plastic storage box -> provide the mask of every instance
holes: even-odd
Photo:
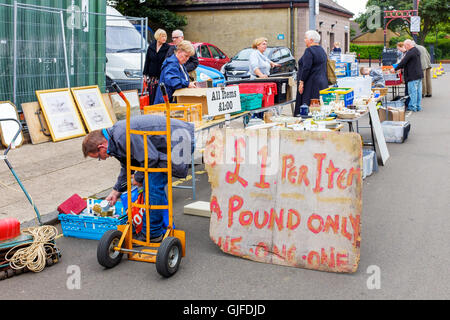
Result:
[[[263,94],[255,93],[257,94],[240,94],[241,107],[241,111],[247,111],[262,108]]]
[[[320,91],[320,94],[322,98],[325,105],[328,105],[331,101],[335,101],[336,99],[345,101],[345,106],[347,107],[353,103],[354,97],[354,92],[353,88],[347,88],[331,87]]]
[[[271,106],[275,104],[275,97],[277,94],[277,84],[273,82],[260,82],[256,83],[239,83],[239,90],[240,94],[244,94],[257,93],[263,94],[262,104],[262,108]]]
[[[383,132],[386,142],[391,143],[403,143],[408,137],[408,135],[410,131],[411,126],[409,122],[410,121],[385,121],[381,123],[383,131]]]
[[[82,213],[78,215],[68,214],[59,214],[58,218],[61,222],[61,225],[64,236],[95,240],[100,240],[105,232],[112,229],[117,229],[117,225],[127,224],[128,217],[122,205],[121,201],[118,201],[115,206],[116,208],[116,212],[120,214],[118,218],[110,217],[101,217],[84,214]],[[103,200],[97,200],[99,203]]]
[[[378,165],[377,161],[376,154],[373,149],[363,149],[363,179],[364,179],[368,176],[370,176],[373,172],[378,170]]]

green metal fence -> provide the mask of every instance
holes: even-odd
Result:
[[[35,91],[59,88],[75,87],[91,85],[98,85],[103,93],[106,89],[105,77],[106,57],[106,1],[72,0],[24,0],[20,2],[12,0],[0,0],[0,101],[12,101],[20,112],[22,103],[37,101]]]

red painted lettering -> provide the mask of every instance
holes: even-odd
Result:
[[[240,237],[231,239],[231,244],[230,253],[237,255],[240,255],[240,246],[236,244],[238,243],[242,240],[242,236]]]
[[[332,228],[334,233],[337,234],[339,230],[339,215],[335,215],[334,221],[333,221],[331,216],[328,215],[327,218],[324,229],[325,230],[323,231],[328,233],[330,227]]]
[[[323,191],[323,187],[320,186],[321,181],[322,171],[323,160],[325,159],[326,155],[325,153],[316,153],[313,157],[317,159],[317,168],[316,185],[314,189],[312,190],[316,193],[322,192]]]
[[[234,195],[229,199],[229,203],[228,208],[229,206],[228,215],[228,227],[231,227],[233,223],[233,213],[239,210],[243,205],[243,200],[240,196]]]
[[[282,164],[283,162],[282,169],[282,181],[283,183],[286,179],[286,173],[287,169],[291,168],[293,165],[294,161],[294,157],[291,155],[286,155],[282,157]],[[289,159],[289,164],[288,162]]]
[[[310,251],[307,257],[307,260],[308,264],[313,265],[314,265],[318,266],[320,263],[320,254],[315,251]],[[314,258],[316,259],[315,263],[313,262]]]
[[[354,241],[353,244],[356,245],[359,243],[360,239],[360,215],[356,215],[356,218],[351,215],[350,213],[349,218],[352,225],[354,235],[353,237]]]
[[[269,215],[265,210],[264,213],[264,219],[262,223],[260,225],[259,220],[259,211],[256,211],[254,216],[254,220],[255,226],[259,229],[261,229],[268,223],[269,219]]]
[[[356,182],[358,185],[361,184],[362,179],[361,170],[360,168],[354,169],[356,168],[351,168],[348,174],[347,181],[347,186],[351,186],[353,181],[353,177],[355,176],[356,178]]]
[[[210,207],[210,211],[216,213],[217,215],[217,219],[220,220],[222,219],[222,212],[218,203],[216,195],[211,198]]]
[[[240,213],[239,218],[239,223],[243,226],[247,226],[251,224],[253,220],[253,215],[251,211],[244,211]]]
[[[330,160],[328,168],[327,167],[326,171],[328,175],[328,188],[330,189],[334,188],[333,187],[334,174],[339,171],[339,169],[334,167],[333,161],[331,160]]]
[[[300,224],[301,218],[299,213],[294,209],[289,209],[288,214],[288,218],[287,227],[288,229],[293,230],[297,228]],[[297,220],[294,224],[293,222],[293,216],[295,216]]]
[[[312,214],[309,218],[307,224],[310,231],[316,234],[320,232],[322,230],[324,222],[321,216],[320,216],[316,214]],[[319,221],[319,225],[318,227],[314,227],[313,224],[314,219]]]
[[[328,265],[330,268],[334,268],[335,266],[334,248],[332,247],[331,246],[331,251],[329,259],[324,248],[321,249],[321,264],[324,265],[328,264]]]
[[[257,246],[256,245],[255,254],[258,258],[260,255],[260,249],[262,249],[263,253],[263,255],[261,256],[265,257],[267,256],[269,251],[267,245],[263,242],[259,242]]]
[[[336,264],[338,268],[343,267],[341,266],[346,266],[348,263],[348,254],[346,253],[337,253]]]
[[[341,234],[349,240],[351,241],[352,239],[352,235],[349,233],[348,233],[346,229],[347,229],[347,219],[348,218],[344,217],[342,218],[341,233]]]
[[[345,169],[343,169],[338,176],[337,181],[337,186],[341,189],[343,190],[347,188],[347,186],[343,185],[342,186],[342,181],[345,180],[345,173],[348,171]]]
[[[264,189],[270,187],[270,184],[266,182],[265,181],[265,175],[267,164],[267,146],[265,146],[257,153],[260,154],[262,159],[261,166],[260,182],[254,184],[256,187]]]
[[[310,182],[308,178],[307,177],[308,167],[304,165],[302,165],[299,170],[299,177],[297,183],[300,184],[301,184],[302,181],[304,181],[305,186],[309,186]]]
[[[239,144],[243,144],[244,149],[245,147],[245,140],[242,138],[235,140],[235,145],[236,157],[233,158],[233,162],[234,160],[236,164],[235,170],[233,173],[229,171],[226,174],[225,181],[233,185],[237,180],[243,187],[247,187],[248,183],[246,180],[239,176],[240,165],[243,161],[244,160],[240,157],[240,153]]]
[[[283,217],[284,209],[281,209],[280,212],[279,216],[277,217],[275,209],[271,209],[270,216],[270,222],[268,227],[271,231],[273,227],[273,222],[275,221],[277,225],[279,231],[281,231],[283,228]]]

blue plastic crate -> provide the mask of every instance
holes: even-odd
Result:
[[[117,229],[117,225],[122,225],[127,223],[128,217],[123,208],[121,201],[118,201],[115,206],[116,208],[116,212],[120,214],[118,218],[110,217],[98,217],[81,213],[80,215],[66,214],[59,214],[58,218],[61,222],[61,225],[64,236],[71,237],[95,240],[100,240],[105,232],[112,229]],[[103,200],[98,200],[99,202]]]

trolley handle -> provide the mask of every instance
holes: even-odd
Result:
[[[122,91],[121,89],[116,82],[113,82],[111,85],[114,90],[118,93],[120,94]]]
[[[13,143],[17,138],[22,130],[22,125],[19,120],[12,118],[3,118],[5,119],[0,119],[0,123],[2,121],[15,121],[18,125],[19,126],[18,130],[14,136],[10,144],[4,153],[4,155],[5,157],[11,148]]]

